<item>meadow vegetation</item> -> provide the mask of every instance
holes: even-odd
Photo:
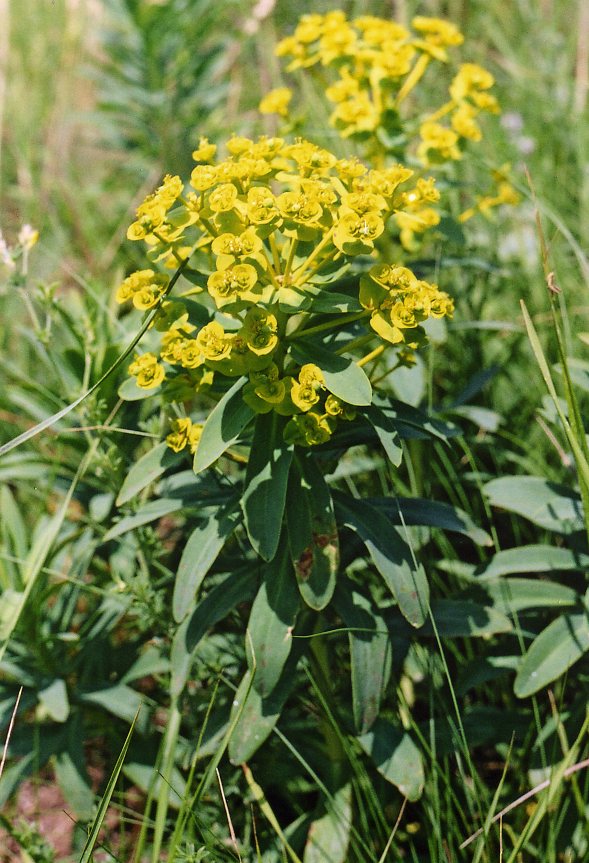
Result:
[[[584,0],[472,0],[318,1],[307,11],[283,0],[254,4],[236,0],[5,0],[0,3],[0,358],[0,724],[4,746],[0,775],[0,860],[61,860],[38,812],[23,819],[22,790],[56,789],[74,827],[65,852],[70,861],[382,863],[386,860],[573,863],[589,860],[589,449],[584,426],[589,386],[588,258],[589,16]]]

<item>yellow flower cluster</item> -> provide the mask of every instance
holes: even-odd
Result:
[[[454,307],[452,299],[435,285],[418,279],[409,268],[403,266],[375,265],[366,276],[361,278],[359,296],[361,305],[371,312],[370,325],[380,336],[393,344],[404,343],[412,350],[421,346],[423,338],[423,332],[418,325],[428,318],[440,318],[451,315]]]
[[[154,307],[168,286],[169,278],[161,274],[157,274],[151,269],[146,269],[134,273],[124,280],[117,290],[116,298],[119,303],[131,300],[135,308],[139,310],[146,310]]]
[[[277,44],[276,54],[291,59],[286,71],[317,66],[328,67],[337,73],[337,78],[324,92],[335,107],[329,121],[344,138],[371,136],[378,131],[401,130],[400,107],[433,62],[445,64],[451,62],[448,50],[463,43],[463,36],[451,22],[417,15],[412,21],[411,30],[395,22],[371,16],[361,16],[349,21],[343,11],[333,11],[326,14],[303,15],[293,34]],[[483,111],[498,113],[498,102],[488,91],[494,84],[493,75],[472,62],[460,66],[449,87],[450,100],[421,122],[417,157],[427,165],[461,158],[464,141],[480,141],[483,134],[476,118]],[[290,91],[281,87],[263,100],[264,111],[286,115],[286,103],[280,99],[290,99]],[[449,126],[438,122],[445,117],[449,118]]]
[[[168,300],[169,279],[149,268],[130,275],[117,290],[118,302],[131,300],[136,309],[150,310],[159,302],[154,320],[155,330],[161,332],[159,352],[136,357],[129,370],[139,388],[151,389],[163,384],[162,392],[169,401],[188,402],[205,387],[222,394],[224,379],[247,376],[242,398],[257,413],[275,412],[287,418],[285,439],[303,446],[327,441],[339,421],[353,418],[355,410],[331,392],[320,365],[302,360],[307,338],[355,325],[348,343],[338,344],[334,354],[348,353],[362,366],[367,357],[357,358],[354,348],[362,346],[377,363],[385,350],[411,350],[425,340],[420,324],[428,318],[451,314],[453,305],[446,295],[398,265],[371,270],[367,280],[350,296],[331,295],[333,281],[343,275],[356,257],[377,258],[380,237],[397,244],[438,221],[433,205],[440,197],[433,180],[416,177],[411,169],[399,164],[373,171],[357,159],[338,159],[334,154],[303,139],[290,143],[281,138],[248,139],[234,136],[226,143],[228,157],[217,161],[214,147],[202,138],[195,153],[199,160],[191,175],[192,190],[185,192],[179,177],[166,177],[161,187],[140,206],[128,236],[148,242],[152,261],[175,261],[192,285],[180,299]],[[195,446],[188,419],[174,422],[170,447]],[[197,315],[190,295],[200,291]]]
[[[171,424],[172,430],[166,439],[168,446],[175,452],[181,452],[187,445],[192,453],[196,451],[202,432],[203,424],[193,423],[190,418],[184,417],[172,419]]]

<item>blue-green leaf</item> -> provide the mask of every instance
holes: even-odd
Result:
[[[288,550],[287,543],[283,541],[280,549],[274,559],[264,567],[263,581],[251,609],[246,639],[246,648],[249,668],[255,669],[253,686],[261,696],[268,696],[277,684],[292,648],[292,632],[300,605],[300,599]]]
[[[171,690],[173,697],[178,697],[184,687],[190,671],[193,653],[207,630],[228,615],[238,604],[248,601],[254,594],[259,572],[255,566],[249,565],[245,568],[229,574],[202,599],[190,616],[185,619],[178,629],[172,643],[171,658],[172,675]]]
[[[323,798],[321,807],[323,811],[310,825],[302,863],[345,863],[348,853],[352,823],[352,784],[348,782],[337,789],[332,796]]]
[[[230,536],[241,519],[241,514],[232,502],[228,507],[217,510],[210,517],[195,528],[191,534],[182,553],[175,580],[173,596],[173,617],[178,623],[192,610],[197,592],[204,578]]]
[[[118,394],[121,399],[125,401],[137,401],[146,399],[160,392],[160,386],[150,388],[138,387],[135,377],[129,377],[118,387]]]
[[[552,482],[540,477],[530,476],[506,476],[488,482],[484,487],[484,492],[492,505],[520,515],[543,528],[564,534],[569,534],[584,529],[583,509],[580,496],[569,487]]]
[[[179,463],[182,458],[182,454],[173,452],[166,443],[162,442],[138,459],[130,469],[117,496],[116,505],[120,506],[130,500],[163,474],[167,468]]]
[[[522,698],[529,696],[536,692],[562,675],[589,650],[589,614],[585,612],[574,614],[563,614],[542,631],[532,643],[521,664],[514,685],[515,694]]]
[[[372,498],[366,499],[371,505],[385,513],[394,525],[398,525],[435,527],[464,535],[468,537],[477,544],[483,546],[492,546],[492,540],[488,533],[476,525],[468,514],[462,510],[447,503],[433,501],[421,498],[400,498]]]
[[[107,542],[120,536],[132,530],[150,523],[183,508],[184,503],[181,499],[167,498],[163,498],[150,501],[143,506],[136,513],[122,518],[108,531],[103,535],[102,542]]]
[[[280,537],[286,498],[288,476],[293,454],[293,447],[285,443],[283,436],[284,418],[273,412],[257,416],[252,444],[245,477],[245,486],[241,502],[247,533],[254,550],[265,560],[270,561],[276,553]]]
[[[304,456],[295,456],[289,479],[286,506],[286,518],[290,550],[299,589],[304,600],[312,609],[321,610],[328,604],[333,594],[339,562],[339,542],[331,495],[322,473],[311,454]]]
[[[66,721],[70,712],[70,707],[66,684],[64,680],[60,678],[56,678],[46,687],[38,693],[39,702],[49,717],[55,721],[61,723]]]
[[[364,371],[353,359],[340,356],[313,342],[301,339],[296,342],[292,348],[293,354],[302,363],[314,362],[322,371],[326,387],[333,394],[347,403],[358,406],[366,406],[371,404],[372,398],[372,389],[369,379]]]
[[[247,379],[243,377],[238,379],[213,409],[205,422],[195,455],[194,462],[194,472],[198,473],[211,465],[229,448],[238,440],[242,432],[254,415],[253,411],[243,400],[241,391]]]
[[[377,719],[370,732],[358,738],[360,744],[364,750],[373,760],[379,773],[389,782],[396,786],[402,794],[410,800],[416,800],[422,795],[425,779],[422,759],[419,751],[409,735],[401,729],[382,719]]]
[[[248,669],[238,688],[233,701],[230,722],[239,714],[229,742],[228,751],[230,761],[237,765],[249,760],[270,735],[279,718],[285,703],[296,682],[295,667],[299,656],[292,653],[277,684],[268,696],[262,697],[252,684],[252,672]]]
[[[373,404],[367,408],[364,412],[368,420],[373,427],[388,458],[393,465],[397,467],[401,464],[403,453],[402,447],[400,446],[398,434],[392,422],[382,410]]]
[[[472,574],[481,581],[515,573],[557,573],[567,571],[583,571],[589,569],[589,555],[578,552],[572,549],[562,548],[540,544],[517,547],[498,552],[491,558],[489,562],[476,568]],[[539,584],[535,580],[532,584]]]
[[[421,627],[428,616],[429,588],[426,576],[422,566],[414,562],[409,546],[402,539],[384,514],[364,501],[351,498],[340,493],[334,496],[338,521],[356,532],[365,545],[373,562],[393,594],[404,617],[415,627]]]
[[[369,730],[378,716],[382,700],[389,682],[392,666],[392,649],[391,640],[385,620],[376,610],[370,600],[358,592],[339,588],[335,598],[336,610],[346,626],[350,628],[349,637],[351,661],[352,700],[354,720],[357,731],[361,734]]]

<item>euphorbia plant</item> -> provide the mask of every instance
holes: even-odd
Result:
[[[149,350],[135,356],[119,395],[127,399],[158,399],[169,422],[167,438],[133,467],[118,499],[123,504],[189,454],[193,457],[192,505],[202,507],[185,542],[174,586],[173,611],[178,627],[172,651],[173,695],[178,699],[190,675],[191,656],[206,629],[242,602],[252,598],[246,641],[248,669],[234,702],[229,750],[234,762],[246,761],[268,737],[295,682],[294,665],[308,653],[319,679],[328,687],[330,659],[318,638],[296,642],[296,635],[312,635],[336,618],[350,629],[354,733],[379,765],[384,747],[391,760],[380,770],[409,797],[419,796],[423,775],[418,751],[402,728],[378,718],[391,672],[387,630],[395,620],[399,637],[425,624],[429,606],[428,580],[410,545],[407,524],[439,525],[487,542],[461,512],[432,502],[352,495],[331,476],[350,446],[379,447],[394,470],[401,462],[403,437],[446,438],[454,430],[394,398],[390,379],[427,344],[430,320],[452,316],[453,300],[410,261],[440,219],[441,196],[430,169],[461,157],[465,142],[481,137],[475,119],[482,110],[497,111],[490,74],[471,63],[461,67],[451,82],[451,101],[428,116],[414,117],[400,107],[433,61],[447,61],[446,49],[463,41],[453,26],[431,19],[415,19],[416,36],[394,24],[396,38],[385,42],[373,18],[350,22],[335,14],[308,17],[278,51],[294,54],[298,66],[335,65],[341,77],[326,93],[337,105],[331,123],[359,149],[342,157],[304,138],[231,136],[218,159],[216,146],[203,137],[193,155],[196,163],[188,184],[171,175],[140,205],[127,237],[147,243],[151,266],[127,277],[116,298],[152,315]],[[236,537],[246,564],[231,572],[222,559]],[[262,108],[282,111],[288,95],[283,91],[266,98]],[[216,570],[218,580],[203,600],[198,596],[205,575]],[[347,568],[365,556],[370,560],[362,578]],[[341,752],[332,737],[327,749],[341,772]],[[357,112],[372,98],[371,122]],[[337,788],[347,783],[345,772],[333,781]],[[356,105],[354,124],[344,120],[352,109]],[[382,576],[379,584],[370,574],[371,566]]]

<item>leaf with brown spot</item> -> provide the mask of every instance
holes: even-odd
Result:
[[[339,566],[339,541],[330,491],[312,453],[301,456],[297,454],[293,460],[287,492],[286,517],[290,551],[300,592],[306,604],[317,611],[325,608],[330,601],[335,588],[337,571]]]

